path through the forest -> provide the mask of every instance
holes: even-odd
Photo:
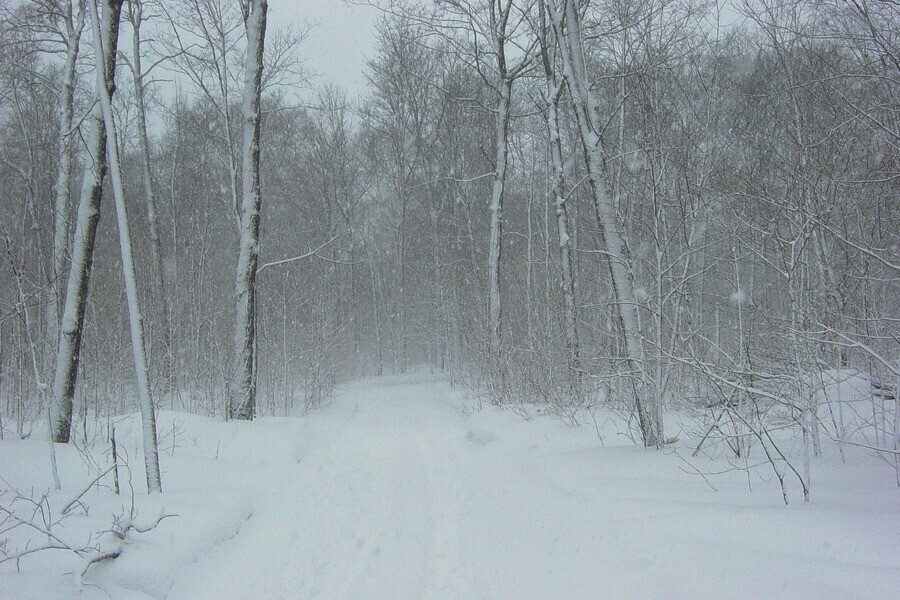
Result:
[[[417,599],[422,598],[656,598],[660,597],[797,598],[878,597],[881,584],[898,581],[895,552],[884,552],[883,543],[897,549],[897,534],[886,533],[890,512],[875,517],[840,506],[842,495],[809,507],[782,507],[775,489],[749,494],[741,477],[723,480],[715,493],[699,477],[682,471],[678,457],[635,447],[625,437],[610,435],[602,445],[593,427],[572,428],[549,416],[527,421],[507,411],[483,410],[470,415],[460,394],[442,382],[426,377],[366,381],[346,387],[329,406],[298,419],[263,419],[256,423],[231,424],[233,437],[221,440],[221,454],[237,469],[241,464],[252,492],[252,513],[234,534],[176,573],[170,599],[247,598]]]

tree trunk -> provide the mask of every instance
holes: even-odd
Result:
[[[498,85],[498,99],[496,111],[495,167],[490,208],[491,215],[489,245],[489,311],[490,351],[492,366],[497,376],[501,378],[500,385],[503,390],[502,357],[502,308],[500,284],[502,245],[503,205],[508,159],[508,132],[510,117],[510,108],[512,80],[502,75]]]
[[[575,401],[580,394],[581,380],[579,335],[578,334],[575,274],[572,259],[572,244],[570,232],[570,220],[566,203],[562,151],[558,118],[558,93],[548,105],[548,124],[550,128],[550,147],[554,173],[553,184],[554,204],[557,221],[560,261],[560,267],[565,316],[565,333],[566,343],[569,353],[570,385]]]
[[[67,0],[65,11],[67,40],[66,57],[63,69],[63,80],[59,103],[58,124],[59,128],[58,161],[55,188],[54,215],[53,261],[49,291],[47,327],[47,349],[50,354],[57,349],[59,335],[60,319],[63,303],[60,281],[66,269],[68,242],[70,199],[69,189],[73,162],[72,158],[74,127],[74,101],[77,57],[79,53],[81,35],[84,23],[84,1],[79,0],[79,13],[74,15],[71,1]]]
[[[576,286],[573,253],[573,242],[570,230],[572,221],[569,214],[565,192],[565,176],[559,115],[559,105],[563,90],[563,83],[559,81],[556,69],[556,49],[548,35],[550,33],[546,19],[546,5],[542,2],[540,6],[540,18],[539,41],[546,82],[545,100],[546,108],[546,121],[552,170],[551,190],[557,223],[561,281],[564,304],[564,333],[569,357],[569,383],[572,400],[579,400],[582,390],[581,382],[580,350],[577,321]],[[549,246],[547,259],[549,263]],[[549,265],[547,272],[549,282]]]
[[[563,72],[576,118],[585,158],[596,217],[606,248],[614,298],[617,305],[617,316],[625,341],[626,364],[634,377],[635,406],[645,446],[658,446],[663,440],[662,424],[655,402],[643,395],[646,390],[642,343],[636,312],[635,295],[621,227],[617,219],[615,204],[609,192],[601,137],[602,123],[599,117],[597,102],[590,85],[584,59],[580,25],[580,8],[578,0],[563,0],[564,15],[557,7],[558,0],[548,0],[554,28],[561,53]]]
[[[131,243],[117,143],[116,129],[110,95],[100,94],[100,101],[107,132],[107,150],[116,208],[122,262],[129,316],[132,347],[142,415],[144,458],[148,492],[161,492],[161,484],[154,408],[147,364],[144,334]],[[104,37],[108,42],[112,32],[118,30],[118,24],[111,22],[119,17],[123,0],[104,0],[104,18],[102,30],[95,3],[90,3],[96,57],[104,56]],[[108,81],[114,82],[115,74],[106,74],[104,61],[98,58],[96,68],[98,90]]]
[[[61,319],[53,388],[53,403],[51,419],[52,434],[55,442],[67,443],[70,437],[73,403],[77,380],[85,314],[102,193],[102,187],[107,167],[107,135],[101,103],[97,101],[91,110],[86,145],[89,155],[86,163],[79,204],[64,305]],[[113,2],[103,9],[109,24],[103,32],[107,37],[103,45],[107,52],[104,56],[106,77],[105,89],[98,85],[97,94],[99,99],[104,93],[110,101],[115,90],[114,78],[121,2]]]
[[[260,106],[264,40],[266,24],[267,0],[250,0],[243,5],[247,37],[247,50],[242,111],[243,124],[242,194],[239,261],[237,268],[236,293],[236,319],[234,345],[234,368],[229,388],[229,418],[248,420],[254,417],[256,400],[255,357],[255,288],[259,246],[260,207],[261,203],[259,173],[260,145]]]

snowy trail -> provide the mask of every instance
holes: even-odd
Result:
[[[0,598],[67,599],[230,599],[563,600],[689,598],[828,600],[889,598],[900,586],[900,505],[891,467],[860,452],[848,452],[845,465],[832,445],[816,464],[814,502],[783,507],[777,484],[762,468],[749,476],[725,461],[698,462],[696,467],[722,473],[713,477],[715,492],[673,452],[690,457],[691,440],[658,453],[632,445],[614,414],[597,413],[597,423],[575,428],[547,415],[525,420],[510,410],[466,410],[472,401],[440,379],[424,376],[367,380],[343,387],[329,405],[296,418],[264,418],[251,422],[231,422],[165,410],[158,415],[164,494],[136,494],[141,519],[173,512],[158,528],[128,541],[121,557],[90,568],[90,585],[75,591],[71,574],[78,564],[73,556],[39,552],[23,563],[19,573],[13,564],[0,565]],[[47,473],[42,441],[0,442],[0,462],[5,478],[23,490],[35,481],[33,473]],[[88,500],[91,515],[74,515],[66,525],[66,534],[77,541],[110,524],[108,515],[120,512],[127,498],[98,489]],[[140,419],[133,414],[117,421],[118,448],[139,465]],[[93,479],[76,450],[67,446],[61,454],[66,489],[77,489]]]
[[[359,386],[340,396],[322,415],[312,415],[299,433],[304,438],[293,463],[281,463],[273,481],[264,482],[255,503],[255,513],[238,535],[206,557],[171,590],[170,598],[328,597],[343,598],[453,598],[478,596],[466,587],[460,551],[458,520],[464,493],[459,484],[475,466],[475,457],[466,455],[466,429],[457,408],[434,395],[434,385],[412,384],[371,387]]]
[[[784,509],[773,492],[749,495],[740,476],[713,494],[700,478],[683,473],[675,457],[634,447],[626,439],[613,436],[602,446],[591,428],[571,428],[550,417],[524,421],[508,412],[489,409],[466,416],[461,395],[442,382],[416,377],[363,382],[346,387],[329,406],[299,419],[262,419],[255,423],[226,424],[233,437],[222,441],[223,460],[251,496],[252,514],[235,534],[176,572],[167,598],[192,600],[205,598],[466,599],[717,597],[740,598],[878,598],[900,580],[895,561],[900,544],[895,528],[896,500],[889,485],[883,497],[868,496],[869,512],[857,512],[844,492],[860,482],[836,479],[830,501],[825,481],[820,481],[818,505]]]

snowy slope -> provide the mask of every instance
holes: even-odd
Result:
[[[832,451],[817,465],[813,504],[784,507],[775,483],[751,476],[752,494],[744,472],[714,476],[715,492],[673,452],[647,451],[616,435],[613,421],[607,419],[602,443],[593,427],[569,427],[553,417],[541,416],[527,421],[508,411],[468,410],[463,396],[441,381],[423,377],[373,379],[345,387],[328,407],[296,419],[263,419],[250,423],[224,423],[184,414],[162,413],[160,420],[164,495],[137,498],[144,515],[163,509],[180,514],[130,543],[118,560],[91,568],[81,597],[256,598],[811,598],[888,598],[900,585],[900,499],[889,467],[860,453],[841,465]],[[8,564],[0,567],[0,597],[69,597],[74,589],[63,558],[24,559],[20,575]],[[0,468],[6,479],[22,484],[43,467],[38,443],[0,443]],[[33,466],[10,467],[16,455],[35,461]],[[97,492],[96,503],[108,502],[109,493]],[[124,439],[130,435],[127,422],[119,427]]]

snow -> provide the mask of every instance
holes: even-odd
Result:
[[[744,290],[738,289],[731,294],[730,297],[731,302],[737,304],[741,304],[745,303],[747,299],[747,295]]]
[[[122,418],[117,427],[119,450],[134,467],[135,503],[140,519],[173,512],[154,531],[129,537],[121,558],[91,567],[80,594],[75,588],[76,561],[62,553],[47,552],[22,559],[20,574],[11,563],[0,565],[0,598],[513,598],[885,598],[900,586],[900,503],[891,467],[856,448],[847,451],[844,465],[830,443],[814,465],[813,503],[783,506],[776,482],[765,480],[767,472],[708,475],[716,492],[678,455],[710,474],[723,468],[704,459],[690,459],[690,439],[666,452],[633,446],[617,416],[598,413],[586,426],[573,427],[535,409],[514,412],[479,406],[438,378],[418,375],[367,380],[344,386],[328,406],[298,418],[263,418],[253,422],[224,422],[188,414],[162,411],[158,421],[164,494],[145,495],[137,415]],[[43,441],[0,441],[0,476],[24,494],[51,487]],[[116,497],[107,489],[92,490],[84,499],[90,510],[65,520],[64,534],[72,540],[109,526],[109,517],[131,502],[123,471],[124,496]],[[63,491],[51,496],[55,507],[91,479],[83,457],[71,446],[58,446]],[[95,459],[102,461],[100,441],[94,443]]]
[[[807,378],[808,382],[818,389],[817,394],[820,402],[843,403],[848,403],[852,404],[871,401],[873,394],[873,390],[870,378],[867,374],[851,369],[833,369],[816,372],[817,377]]]

